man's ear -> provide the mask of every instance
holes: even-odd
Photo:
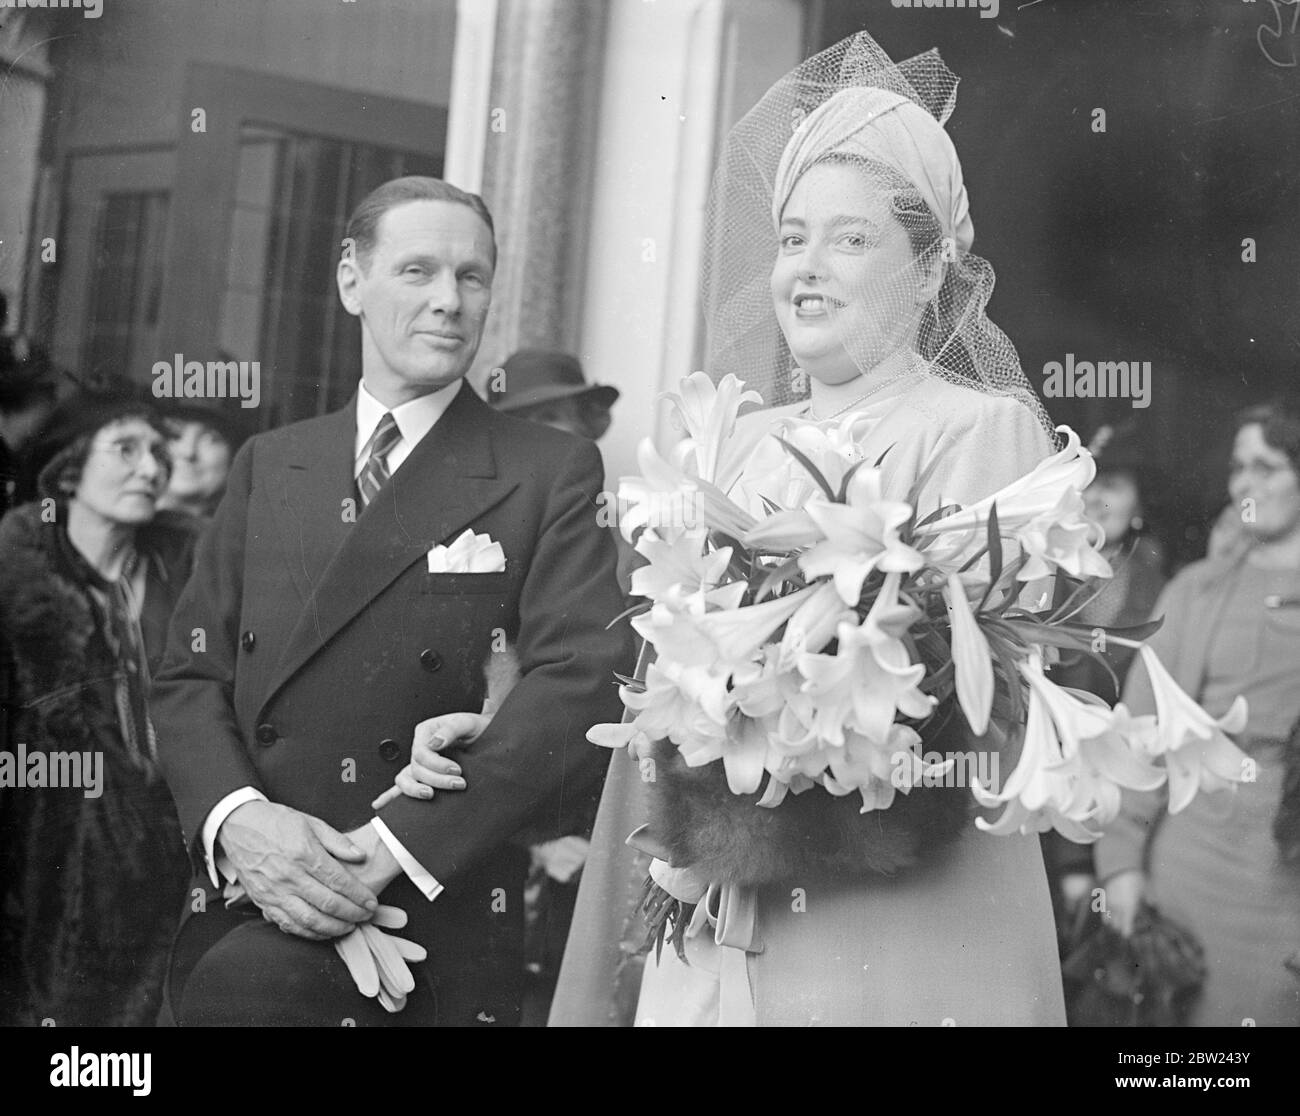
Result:
[[[354,316],[360,316],[362,307],[357,289],[362,277],[361,266],[354,252],[346,249],[338,264],[336,271],[336,280],[341,302],[347,312]]]

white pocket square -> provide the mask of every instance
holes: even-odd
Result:
[[[436,545],[428,551],[428,573],[490,573],[503,572],[507,563],[502,546],[487,534],[475,534],[472,529],[467,529],[449,545]]]

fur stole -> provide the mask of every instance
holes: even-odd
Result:
[[[33,736],[63,740],[62,747],[87,747],[88,726],[72,726],[58,711],[71,712],[79,706],[84,689],[114,672],[105,647],[98,655],[91,646],[96,634],[95,618],[83,588],[60,574],[61,563],[53,525],[40,522],[37,505],[28,505],[6,515],[0,523],[0,564],[5,572],[0,581],[0,629],[14,689],[8,700],[15,706],[26,706],[37,724],[27,724]],[[63,723],[55,725],[43,724],[50,716]]]
[[[1295,869],[1300,869],[1300,720],[1292,730],[1285,747],[1283,763],[1283,785],[1279,803],[1273,824],[1273,833],[1283,863]]]
[[[654,745],[655,780],[648,786],[652,817],[645,837],[673,867],[689,867],[703,878],[717,882],[754,886],[797,879],[852,879],[878,874],[889,876],[918,863],[956,838],[971,822],[975,805],[966,787],[922,786],[896,796],[890,809],[860,813],[861,799],[857,793],[837,798],[819,787],[788,797],[775,809],[756,806],[761,794],[737,795],[730,791],[720,762],[691,769],[671,743],[661,740]],[[964,746],[966,726],[959,714],[952,715],[942,730],[926,738],[925,750],[955,751]]]

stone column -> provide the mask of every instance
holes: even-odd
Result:
[[[31,324],[28,306],[40,267],[39,253],[41,235],[55,235],[32,226],[38,214],[41,148],[46,125],[47,86],[53,77],[47,52],[61,13],[38,9],[12,8],[0,14],[0,157],[0,290],[8,300],[8,329],[14,333]]]
[[[482,190],[494,217],[500,254],[494,289],[494,309],[478,360],[480,375],[500,363],[517,348],[527,346],[577,351],[581,322],[587,240],[608,0],[500,0]]]

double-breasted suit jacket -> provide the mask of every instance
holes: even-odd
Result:
[[[173,618],[166,659],[151,699],[161,758],[198,872],[174,952],[169,1004],[180,1020],[327,1022],[340,996],[356,1017],[389,1022],[370,1000],[349,1001],[347,973],[329,945],[285,936],[259,919],[226,911],[203,869],[201,830],[208,814],[224,796],[246,785],[346,832],[370,821],[372,801],[408,761],[414,726],[437,714],[481,709],[486,661],[509,642],[517,656],[520,677],[482,737],[457,755],[469,788],[423,801],[402,796],[379,813],[395,838],[446,889],[431,902],[402,874],[380,897],[411,916],[404,934],[428,948],[429,960],[414,967],[418,988],[395,1023],[507,1022],[518,1015],[525,854],[509,841],[524,824],[563,834],[563,814],[600,779],[606,758],[584,738],[588,727],[621,713],[614,674],[632,666],[627,625],[607,626],[622,609],[611,539],[598,520],[603,468],[594,443],[496,413],[464,384],[447,410],[364,511],[356,504],[353,471],[355,402],[336,413],[252,438],[233,463],[228,489]],[[504,573],[429,573],[426,554],[469,528],[498,540],[507,558]]]

